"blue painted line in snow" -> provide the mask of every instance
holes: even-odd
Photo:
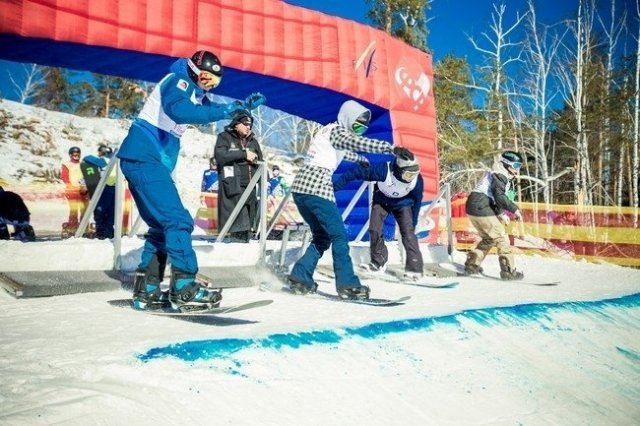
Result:
[[[548,328],[547,322],[553,322],[550,314],[562,311],[566,312],[579,313],[589,311],[607,319],[608,315],[604,310],[608,308],[635,308],[640,306],[640,293],[619,298],[588,302],[541,303],[514,306],[476,309],[439,317],[430,317],[370,324],[363,326],[334,330],[326,330],[292,333],[274,334],[263,338],[253,339],[240,339],[232,338],[182,342],[158,348],[153,348],[137,357],[144,362],[165,357],[173,357],[187,361],[194,361],[228,357],[239,351],[252,348],[279,350],[283,348],[291,348],[296,349],[304,346],[317,345],[337,344],[347,338],[354,337],[373,339],[386,335],[411,331],[428,330],[437,325],[445,325],[460,326],[463,319],[471,320],[483,326],[536,324],[544,329]],[[616,348],[628,358],[640,358],[640,354],[626,348]],[[563,329],[556,325],[555,330]]]

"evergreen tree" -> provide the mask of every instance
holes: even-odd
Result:
[[[366,0],[367,4],[371,5],[368,15],[374,26],[393,36],[402,40],[408,44],[424,51],[428,51],[427,46],[427,37],[428,33],[426,16],[426,12],[430,7],[430,0]]]
[[[42,88],[39,90],[34,98],[33,105],[51,110],[66,112],[68,113],[73,112],[73,103],[71,95],[71,85],[69,82],[69,73],[67,69],[51,67],[45,75],[45,82]]]

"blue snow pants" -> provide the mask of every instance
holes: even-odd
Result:
[[[196,254],[192,246],[191,234],[193,230],[193,219],[181,202],[177,188],[167,168],[160,163],[140,162],[121,159],[120,166],[129,184],[129,188],[141,216],[149,227],[139,267],[141,269],[146,269],[155,253],[160,252],[166,253],[173,268],[194,275],[198,269]]]
[[[314,286],[313,274],[319,260],[325,251],[331,247],[334,272],[335,276],[336,288],[357,287],[361,285],[359,278],[355,275],[349,251],[348,239],[341,215],[335,203],[318,196],[298,193],[293,193],[293,199],[301,215],[312,231],[312,240],[304,254],[295,264],[289,276],[294,280],[305,284],[310,288]]]

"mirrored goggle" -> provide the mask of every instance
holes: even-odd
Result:
[[[368,128],[369,127],[359,122],[354,122],[352,126],[353,131],[358,135],[361,135],[365,133]]]
[[[198,80],[204,88],[208,89],[217,87],[221,81],[221,76],[216,75],[206,71],[201,71],[198,75]]]
[[[411,181],[416,178],[419,173],[419,171],[415,171],[407,170],[402,172],[402,179],[406,181]]]
[[[510,164],[511,167],[517,170],[521,169],[522,165],[522,163],[517,161],[515,161]]]

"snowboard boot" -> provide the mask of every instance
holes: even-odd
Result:
[[[356,287],[341,287],[337,289],[338,296],[342,299],[349,300],[365,300],[369,298],[370,292],[369,286],[361,285]]]
[[[22,242],[31,241],[35,241],[36,239],[35,232],[32,226],[27,224],[17,225],[16,224],[13,236],[16,240],[24,241]]]
[[[367,273],[370,274],[375,274],[375,275],[384,273],[386,269],[386,265],[380,266],[375,263],[375,262],[372,261],[367,264],[363,264],[359,265],[359,267],[362,271]]]
[[[418,272],[406,271],[403,275],[403,279],[401,279],[405,282],[416,282],[420,281],[423,277],[423,274],[422,274]]]
[[[7,225],[3,223],[0,223],[0,240],[9,240],[10,238],[10,234]]]
[[[132,302],[134,309],[143,310],[153,310],[167,308],[171,307],[167,292],[162,292],[160,284],[163,280],[167,257],[166,253],[157,253],[152,258],[146,269],[139,269],[135,272]]]
[[[471,251],[467,253],[467,258],[465,262],[464,269],[464,273],[468,275],[474,275],[483,273],[483,268],[477,263],[478,257],[477,253]]]
[[[201,282],[197,281],[194,274],[174,269],[172,272],[171,279],[169,299],[173,309],[183,312],[198,310],[204,310],[218,307],[222,298],[221,289],[214,289]]]
[[[312,293],[316,293],[318,286],[316,283],[313,283],[313,286],[310,288],[304,283],[297,280],[289,276],[287,279],[289,288],[291,292],[296,295],[304,295]]]
[[[511,266],[512,262],[510,260],[507,256],[499,256],[499,262],[501,271],[500,274],[501,279],[509,281],[512,280],[522,280],[524,276],[523,272],[516,271],[514,267]]]

